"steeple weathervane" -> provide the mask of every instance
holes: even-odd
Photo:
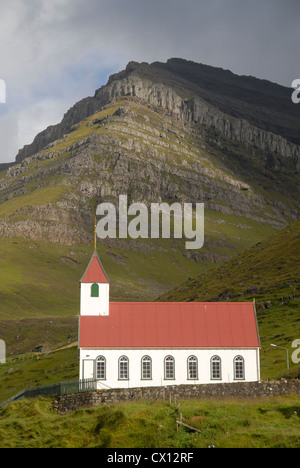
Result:
[[[97,245],[97,229],[96,231],[97,224],[97,220],[95,215],[95,224],[94,239],[94,247],[96,251]]]

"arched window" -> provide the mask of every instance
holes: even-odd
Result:
[[[119,359],[119,380],[129,380],[129,361],[127,357],[125,356],[121,356]]]
[[[96,298],[100,297],[99,296],[99,285],[97,283],[93,283],[95,284],[92,284],[91,289],[91,297]]]
[[[245,373],[244,358],[241,356],[236,356],[234,359],[234,379],[237,380],[244,380],[245,378]]]
[[[211,359],[211,380],[220,380],[221,378],[221,360],[219,356],[213,356]]]
[[[198,380],[198,359],[194,356],[190,356],[188,359],[187,363],[188,365],[188,380]]]
[[[152,361],[150,357],[148,356],[144,356],[141,361],[141,376],[142,380],[151,380],[152,378]]]
[[[105,380],[106,378],[106,360],[104,356],[99,356],[96,360],[96,378],[99,380]]]
[[[170,356],[166,356],[164,362],[164,372],[165,380],[174,380],[175,378],[175,361],[174,357]]]

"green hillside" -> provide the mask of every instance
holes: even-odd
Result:
[[[70,246],[19,237],[1,239],[0,248],[0,337],[6,341],[8,354],[28,352],[41,344],[50,348],[66,341],[70,337],[77,339],[77,316],[79,312],[79,282],[89,262],[93,249],[93,245],[77,244]],[[99,240],[98,253],[111,281],[110,297],[112,301],[137,301],[154,300],[162,293],[179,284],[188,276],[193,277],[216,266],[213,261],[195,262],[193,258],[186,255],[181,241],[159,239],[140,242],[117,240],[110,245],[103,245]],[[218,246],[218,237],[224,237],[225,242],[218,247],[220,254],[228,254],[228,246],[233,232],[240,237],[240,250],[245,246],[251,245],[253,241],[249,234],[255,230],[257,240],[264,238],[265,233],[272,231],[269,227],[265,228],[258,223],[248,222],[252,229],[243,229],[238,226],[240,220],[237,217],[231,225],[225,222],[226,217],[217,216],[211,213],[206,222],[206,232],[212,231],[211,242]],[[203,254],[205,259],[205,248]]]
[[[189,277],[196,277],[214,268],[234,255],[267,238],[288,222],[296,200],[292,189],[296,179],[290,174],[283,174],[275,191],[268,172],[261,171],[258,179],[253,176],[258,170],[258,160],[249,158],[247,171],[242,172],[242,165],[233,164],[236,147],[227,143],[227,156],[207,142],[199,125],[174,119],[162,109],[136,99],[122,97],[111,102],[101,110],[75,125],[71,132],[50,144],[41,151],[0,173],[0,337],[6,341],[8,354],[27,352],[40,345],[50,348],[76,336],[79,307],[79,281],[90,259],[93,249],[93,232],[96,207],[102,201],[117,202],[118,194],[127,194],[130,201],[156,202],[160,200],[168,203],[192,201],[205,202],[205,244],[198,252],[185,250],[185,239],[110,239],[98,242],[98,252],[111,281],[111,300],[154,300]],[[287,215],[279,219],[277,206],[284,206]],[[262,193],[256,194],[259,184]]]
[[[284,351],[269,347],[271,343],[285,347],[292,351],[292,342],[300,337],[300,219],[288,226],[288,227],[228,261],[221,266],[209,272],[194,279],[190,279],[176,288],[161,296],[158,300],[167,301],[251,301],[255,298],[262,346],[262,365],[266,370],[265,377],[284,374],[286,372]],[[294,374],[300,373],[300,366],[292,365]]]
[[[300,219],[278,233],[257,244],[251,248],[226,262],[212,272],[189,281],[162,296],[161,299],[206,301],[235,299],[248,300],[256,297],[256,301],[265,300],[268,295],[269,300],[277,303],[283,300],[290,300],[299,295],[300,271]]]
[[[299,293],[300,275],[299,249],[300,219],[285,229],[208,273],[187,281],[158,299],[166,301],[219,301],[252,301],[255,297],[261,343],[261,376],[263,380],[285,377],[300,377],[300,366],[291,361],[292,342],[300,337]],[[39,258],[32,248],[25,249],[19,238],[11,242],[20,242],[24,249],[24,263],[18,262],[18,274],[14,273],[13,278],[19,278],[17,283],[19,287],[28,272],[28,265],[33,264],[33,257],[36,261],[45,263],[46,277],[35,278],[41,288],[44,283],[44,298],[48,304],[41,311],[34,306],[33,295],[31,303],[29,294],[27,304],[27,318],[16,320],[3,319],[0,323],[9,349],[15,352],[32,349],[39,344],[48,344],[50,348],[77,341],[77,315],[79,311],[79,294],[78,281],[84,270],[90,254],[88,247],[76,250],[72,247],[58,246],[60,250],[54,251],[48,246],[41,243],[31,243],[39,253]],[[4,400],[21,390],[31,385],[43,385],[60,381],[78,379],[78,351],[75,347],[68,350],[50,354],[37,361],[35,356],[8,356],[8,363],[4,366],[0,366],[0,378],[3,383],[0,400]],[[114,300],[126,293],[126,283],[131,292],[135,284],[144,284],[138,282],[139,269],[135,270],[136,277],[128,270],[127,278],[120,279],[122,274],[118,269],[120,264],[118,258],[114,262],[112,253],[100,246],[99,252],[107,272],[112,280],[112,289]],[[11,304],[5,302],[9,312],[14,300],[22,311],[23,292],[19,297],[16,292],[12,295],[14,281],[10,281],[9,267],[7,267],[6,285],[10,284]],[[289,349],[290,365],[290,373],[286,368],[286,356],[284,350],[271,347],[271,342]],[[55,299],[52,289],[56,288],[58,278],[62,282],[60,295]],[[59,302],[64,294],[68,304],[63,311]],[[145,263],[148,267],[148,280],[155,271],[149,267],[150,261],[145,258]],[[136,258],[128,256],[128,265],[132,267],[136,264]],[[161,281],[165,281],[166,270],[161,270]],[[12,255],[7,242],[6,248],[8,255]],[[47,288],[51,278],[53,282],[52,288]],[[173,275],[177,274],[174,268]],[[7,373],[10,368],[13,372]],[[182,266],[185,273],[186,267]]]
[[[79,313],[80,297],[79,282],[90,260],[93,249],[92,245],[76,245],[68,246],[18,237],[10,239],[2,239],[0,245],[0,327],[1,339],[5,340],[8,354],[28,352],[40,345],[51,348],[65,342],[68,338],[77,339],[77,317]],[[98,251],[101,259],[111,281],[111,300],[152,300],[163,291],[182,281],[186,274],[194,275],[201,271],[198,264],[186,258],[176,251],[170,255],[168,248],[160,245],[158,250],[134,251],[127,248],[99,246]]]

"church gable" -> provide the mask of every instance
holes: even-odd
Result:
[[[91,259],[89,264],[81,280],[81,283],[109,283],[109,280],[96,251],[94,251],[94,252]]]
[[[110,283],[96,251],[95,250],[87,268],[81,280],[80,305],[80,316],[107,316],[109,313],[109,289]]]

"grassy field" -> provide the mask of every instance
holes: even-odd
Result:
[[[206,448],[212,443],[218,448],[229,448],[233,447],[246,448],[250,447],[265,448],[273,447],[284,448],[300,447],[300,397],[291,396],[278,398],[267,398],[255,400],[223,400],[179,401],[184,423],[203,431],[199,434],[182,427],[176,432],[176,415],[175,407],[163,402],[136,402],[76,411],[63,416],[51,409],[52,399],[44,399],[24,400],[3,406],[0,410],[0,448],[12,447],[37,448],[80,448],[112,447],[117,448],[131,447],[150,448]],[[73,381],[78,379],[79,365],[79,353],[76,345],[72,347],[41,355],[32,353],[8,358],[8,363],[0,365],[0,401],[2,402],[23,389],[43,385],[48,385],[62,381]],[[277,356],[283,371],[285,363],[281,356]],[[263,373],[269,372],[263,366]]]
[[[177,413],[174,407],[165,402],[141,402],[112,405],[89,409],[84,409],[62,416],[50,409],[51,400],[47,399],[25,400],[13,403],[0,409],[0,448],[176,448],[206,448],[212,444],[217,448],[300,448],[300,427],[299,423],[300,411],[299,398],[291,396],[278,398],[242,401],[236,400],[224,401],[208,400],[180,402],[184,422],[200,430],[201,434],[182,427],[176,430]]]
[[[40,354],[30,353],[13,357],[9,357],[6,364],[0,364],[0,379],[1,383],[0,390],[0,402],[6,401],[10,397],[27,388],[47,385],[64,381],[71,381],[78,380],[79,372],[79,352],[76,346],[47,354]]]

